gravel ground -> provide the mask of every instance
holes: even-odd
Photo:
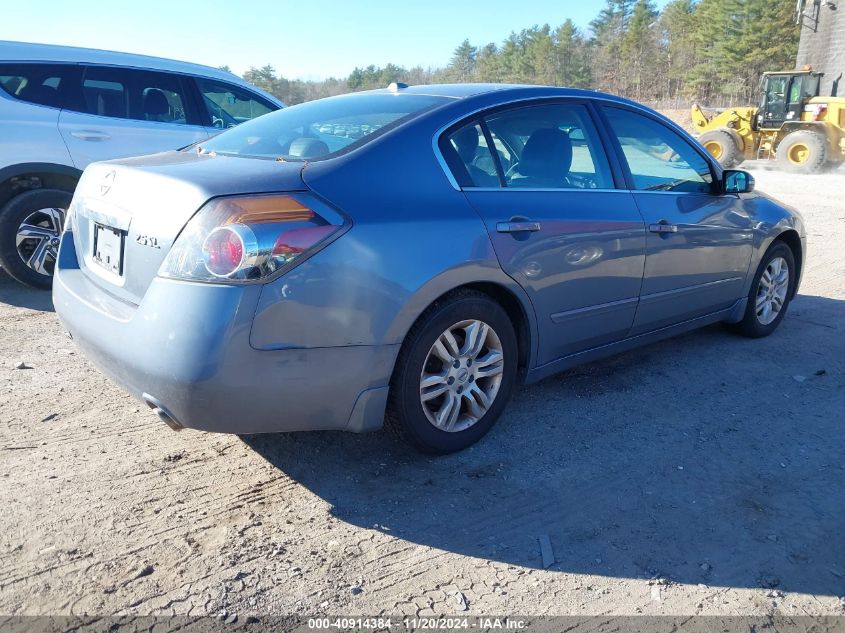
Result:
[[[753,166],[761,189],[803,210],[809,229],[809,260],[800,294],[777,334],[764,340],[745,340],[714,327],[574,370],[518,392],[491,436],[465,453],[437,459],[417,456],[380,433],[366,436],[323,433],[238,438],[190,431],[175,433],[101,376],[76,350],[57,322],[48,294],[0,281],[0,614],[300,614],[845,614],[845,271],[845,173],[797,178]],[[545,569],[539,539],[547,539],[555,561]]]

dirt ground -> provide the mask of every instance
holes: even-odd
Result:
[[[765,340],[745,340],[714,327],[575,370],[519,391],[491,435],[471,450],[444,458],[420,457],[380,433],[363,436],[323,433],[238,438],[191,431],[175,433],[104,378],[77,352],[53,314],[49,294],[22,288],[2,276],[0,290],[0,614],[239,614],[392,614],[844,614],[845,605],[845,173],[797,178],[756,166],[759,188],[802,210],[809,228],[809,260],[800,294],[778,332]],[[544,570],[539,539],[549,538],[555,562]]]

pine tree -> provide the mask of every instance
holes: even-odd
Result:
[[[655,25],[658,14],[651,0],[637,0],[622,38],[620,50],[624,63],[621,74],[623,82],[622,86],[624,93],[638,100],[642,100],[646,96],[653,98],[657,95],[654,84],[655,75],[658,64],[658,52]]]
[[[588,44],[570,18],[568,19],[557,29],[555,36],[556,46],[555,53],[556,57],[557,85],[585,88],[590,86],[591,82],[590,68],[588,60]]]
[[[553,40],[550,26],[546,24],[541,27],[536,26],[524,32],[525,36],[526,56],[529,67],[527,76],[521,77],[520,81],[526,83],[535,83],[543,85],[555,85],[557,78],[557,70],[555,60],[555,44]]]
[[[499,50],[495,43],[489,43],[481,48],[478,52],[476,59],[476,77],[479,82],[497,82],[501,81],[501,67],[499,55]]]
[[[455,50],[447,68],[447,72],[451,80],[457,82],[468,82],[474,80],[477,55],[477,48],[471,45],[468,39],[465,39]]]
[[[594,64],[597,87],[608,91],[617,93],[623,91],[623,61],[621,55],[622,44],[631,16],[633,5],[633,0],[606,0],[606,5],[599,15],[590,25],[594,35],[594,49],[596,54]]]
[[[659,24],[663,67],[661,73],[663,81],[662,93],[665,98],[673,98],[683,93],[688,75],[696,63],[696,46],[694,36],[696,22],[695,18],[696,6],[695,0],[673,0],[663,8]]]

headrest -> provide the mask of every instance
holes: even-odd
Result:
[[[522,176],[532,178],[564,178],[569,172],[572,161],[572,144],[568,133],[556,128],[543,128],[533,132],[526,143],[519,161],[518,171]]]
[[[158,116],[169,113],[169,104],[166,97],[162,91],[154,88],[146,89],[143,99],[143,111],[145,115]]]
[[[462,129],[452,136],[452,140],[459,156],[465,164],[471,164],[475,158],[476,152],[479,145],[479,137],[477,127],[472,125]]]
[[[292,141],[288,153],[289,156],[303,158],[315,158],[329,153],[329,148],[326,143],[316,138],[305,137],[301,137]]]
[[[58,92],[56,88],[50,86],[33,84],[29,84],[23,89],[19,95],[20,99],[34,103],[52,106],[58,105]]]

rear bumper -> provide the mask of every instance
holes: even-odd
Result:
[[[232,286],[186,283],[155,278],[138,307],[116,299],[88,279],[84,272],[60,255],[53,287],[55,310],[81,350],[95,365],[134,396],[157,404],[181,426],[209,431],[241,434],[311,430],[372,430],[380,426],[396,346],[356,346],[260,351],[250,346],[250,330],[261,288],[257,286]]]

